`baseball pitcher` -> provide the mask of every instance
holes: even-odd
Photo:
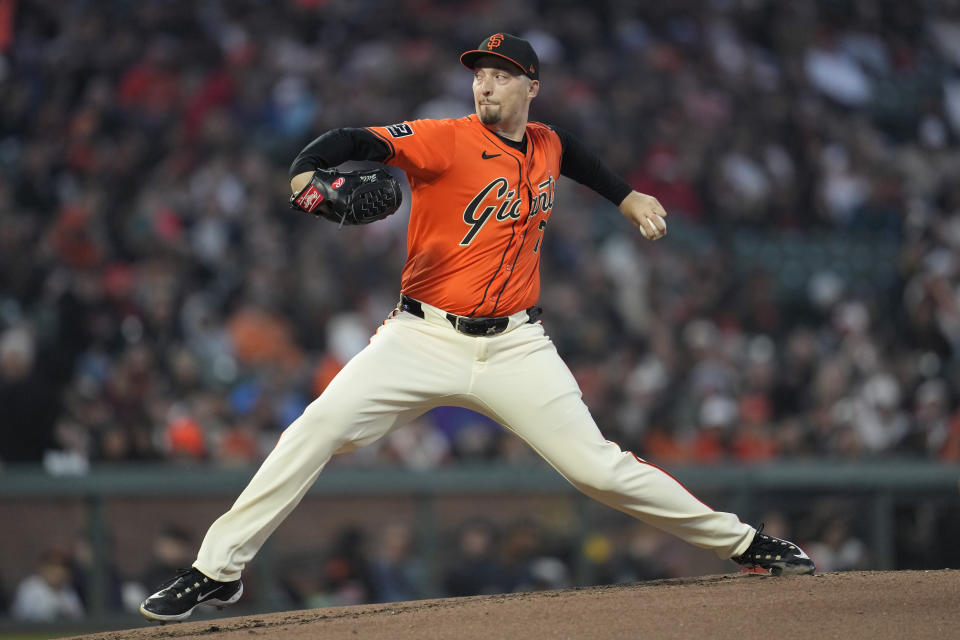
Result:
[[[634,191],[576,137],[563,129],[528,120],[529,106],[540,89],[540,62],[528,41],[498,32],[459,58],[473,74],[474,115],[458,119],[428,120],[329,131],[305,147],[291,165],[292,206],[341,224],[366,224],[390,214],[400,205],[400,189],[386,170],[351,173],[334,169],[348,160],[376,161],[405,171],[412,195],[406,262],[401,273],[401,300],[367,345],[287,429],[234,505],[209,528],[192,568],[177,575],[142,603],[140,610],[149,620],[183,620],[200,604],[220,606],[236,602],[242,595],[241,572],[273,531],[295,507],[333,455],[365,446],[437,405],[459,405],[487,415],[525,441],[575,487],[595,499],[695,545],[748,567],[761,567],[775,574],[812,574],[815,565],[795,544],[760,533],[733,514],[715,511],[696,498],[668,473],[604,438],[582,400],[580,389],[539,321],[539,265],[543,239],[550,222],[560,175],[584,184],[615,204],[648,241],[664,237],[666,213],[655,198]]]

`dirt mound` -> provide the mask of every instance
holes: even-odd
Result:
[[[326,640],[355,639],[413,640],[448,639],[513,639],[702,638],[741,640],[754,637],[803,638],[952,638],[960,626],[960,570],[936,571],[852,572],[781,578],[746,574],[737,574],[648,582],[617,586],[333,608],[191,622],[80,636],[84,640],[202,639],[206,640],[322,638]]]

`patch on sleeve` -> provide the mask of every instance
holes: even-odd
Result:
[[[409,124],[405,123],[391,125],[386,127],[387,130],[393,138],[398,138],[413,135],[413,131]]]

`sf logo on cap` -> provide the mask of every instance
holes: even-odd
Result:
[[[493,49],[498,47],[502,44],[503,38],[503,34],[495,34],[490,37],[488,44],[488,49]]]

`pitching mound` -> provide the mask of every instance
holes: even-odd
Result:
[[[960,570],[936,571],[853,572],[782,578],[741,574],[658,581],[623,586],[432,600],[384,605],[365,605],[191,622],[82,636],[83,640],[201,639],[205,640],[321,638],[331,640],[525,639],[702,638],[741,640],[754,637],[876,639],[954,638],[960,623]]]

